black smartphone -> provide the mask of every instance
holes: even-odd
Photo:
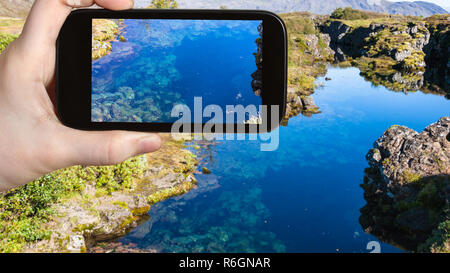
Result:
[[[68,17],[60,32],[57,45],[56,94],[57,111],[61,121],[69,127],[86,130],[124,130],[173,132],[176,127],[180,132],[247,133],[271,131],[277,127],[285,114],[287,71],[287,54],[286,31],[283,21],[273,13],[265,11],[233,10],[152,10],[140,9],[121,11],[112,11],[100,9],[83,9],[73,11]]]

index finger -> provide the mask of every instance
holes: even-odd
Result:
[[[33,49],[37,45],[54,46],[60,30],[65,20],[73,8],[87,7],[91,6],[95,3],[104,8],[114,10],[120,10],[132,8],[134,4],[134,0],[52,0],[36,0],[33,5],[24,27],[21,37],[24,43],[30,45]]]

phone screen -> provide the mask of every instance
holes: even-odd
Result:
[[[92,19],[92,67],[91,122],[136,122],[140,123],[175,122],[180,116],[172,114],[175,105],[184,105],[193,111],[198,111],[199,102],[202,110],[208,107],[220,107],[225,115],[227,111],[227,105],[255,106],[256,111],[248,111],[240,119],[231,122],[244,123],[258,118],[263,89],[262,82],[262,20],[210,20],[188,19]]]

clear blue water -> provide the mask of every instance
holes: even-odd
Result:
[[[111,43],[112,53],[92,62],[92,121],[125,122],[167,122],[177,120],[169,116],[175,104],[184,104],[194,110],[194,96],[202,96],[203,105],[216,104],[221,106],[241,104],[245,106],[251,104],[258,106],[261,102],[260,97],[255,95],[251,86],[251,74],[257,70],[254,54],[257,50],[256,39],[260,37],[257,29],[261,21],[193,20],[145,20],[127,19],[118,23],[122,30],[119,36],[123,36],[127,41],[123,42],[118,39]]]
[[[368,165],[364,157],[375,140],[392,124],[401,124],[420,131],[444,115],[450,115],[450,101],[441,96],[416,92],[407,94],[390,91],[383,87],[375,87],[360,76],[357,68],[338,68],[330,67],[326,76],[333,80],[325,82],[324,77],[317,79],[325,85],[317,90],[313,96],[322,113],[308,117],[301,116],[290,119],[288,127],[280,127],[280,144],[278,150],[271,152],[261,152],[258,141],[221,141],[197,152],[204,165],[212,171],[210,175],[197,174],[198,187],[185,195],[167,200],[152,207],[149,213],[150,219],[119,240],[125,243],[133,242],[140,248],[150,248],[165,252],[366,252],[367,242],[378,239],[371,235],[364,233],[358,221],[360,214],[359,210],[365,203],[360,185],[363,181],[364,170]],[[381,242],[381,252],[402,252],[397,247]]]

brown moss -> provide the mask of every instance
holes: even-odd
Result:
[[[131,210],[131,213],[135,216],[140,216],[145,214],[150,210],[150,206],[142,206],[144,207],[139,207]]]

